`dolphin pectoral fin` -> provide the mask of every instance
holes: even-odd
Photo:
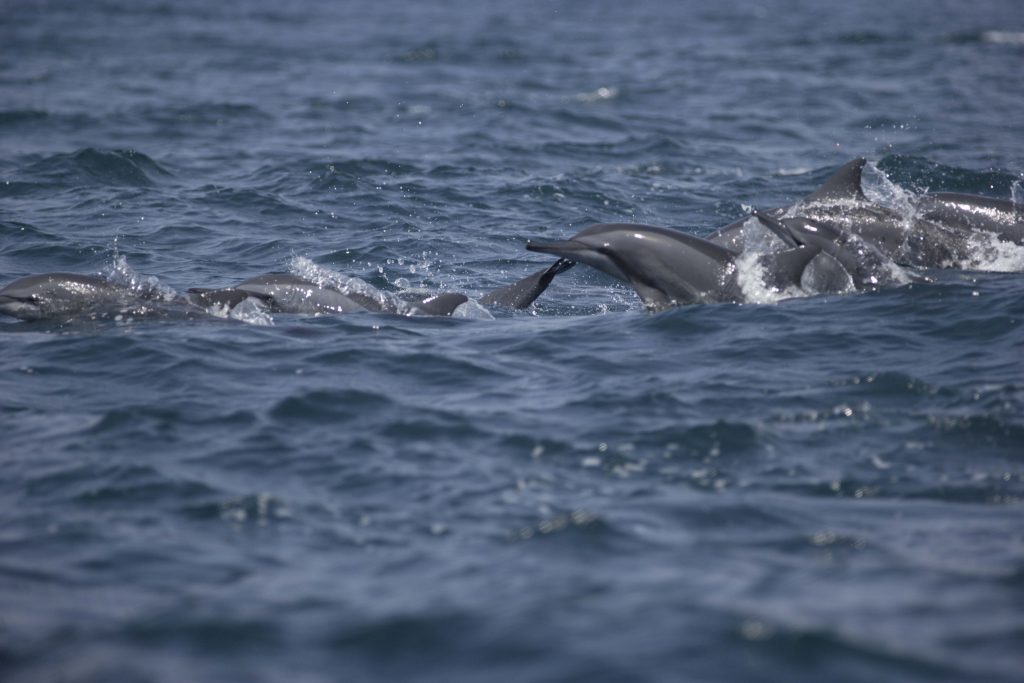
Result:
[[[855,290],[855,285],[852,277],[839,261],[827,253],[822,251],[817,254],[804,268],[799,281],[800,287],[809,294],[838,294],[845,293]]]
[[[785,244],[791,248],[797,247],[801,244],[790,229],[781,221],[767,213],[756,210],[752,213],[761,223],[782,240]]]
[[[455,309],[460,305],[468,301],[468,296],[458,293],[444,293],[435,296],[429,297],[421,301],[416,304],[417,313],[425,315],[446,316],[450,316]]]
[[[482,305],[496,305],[514,309],[524,309],[545,291],[555,276],[573,267],[575,262],[565,258],[561,258],[551,266],[519,280],[514,283],[485,294],[479,300]]]
[[[780,291],[800,284],[803,273],[808,264],[821,252],[820,248],[809,246],[799,246],[788,250],[760,255],[758,260],[763,268],[765,274],[764,278],[766,286]]]
[[[846,163],[825,180],[823,184],[814,192],[801,200],[802,204],[841,201],[868,201],[862,191],[861,180],[863,169],[866,164],[866,158],[859,157]]]
[[[653,312],[659,312],[677,307],[678,302],[672,299],[663,291],[640,282],[631,282],[632,286],[643,302],[647,310]]]

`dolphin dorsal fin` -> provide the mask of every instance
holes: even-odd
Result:
[[[814,203],[830,201],[848,201],[852,200],[867,201],[861,186],[861,178],[863,169],[866,163],[866,158],[858,157],[842,166],[830,176],[826,180],[817,190],[803,199],[800,203]]]

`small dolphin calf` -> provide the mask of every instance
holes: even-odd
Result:
[[[98,276],[58,272],[21,277],[0,289],[0,313],[24,320],[37,320],[70,315],[79,315],[139,301],[138,293]]]

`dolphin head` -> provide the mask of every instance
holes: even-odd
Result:
[[[36,320],[59,315],[80,313],[110,301],[119,301],[128,291],[100,277],[73,273],[54,272],[28,276],[17,279],[0,289],[0,313],[24,320]]]
[[[596,224],[585,229],[566,241],[546,242],[528,242],[526,248],[530,251],[557,255],[565,259],[586,264],[621,281],[629,282],[630,278],[613,257],[613,250],[631,237],[630,228],[640,229],[647,226],[633,226],[626,224]],[[637,239],[634,233],[633,238]]]

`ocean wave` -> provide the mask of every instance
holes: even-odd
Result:
[[[92,148],[85,148],[73,153],[52,154],[22,167],[21,173],[30,178],[38,179],[48,184],[68,188],[88,186],[110,186],[151,187],[171,174],[157,162],[143,153],[128,149],[122,150],[111,150]]]

